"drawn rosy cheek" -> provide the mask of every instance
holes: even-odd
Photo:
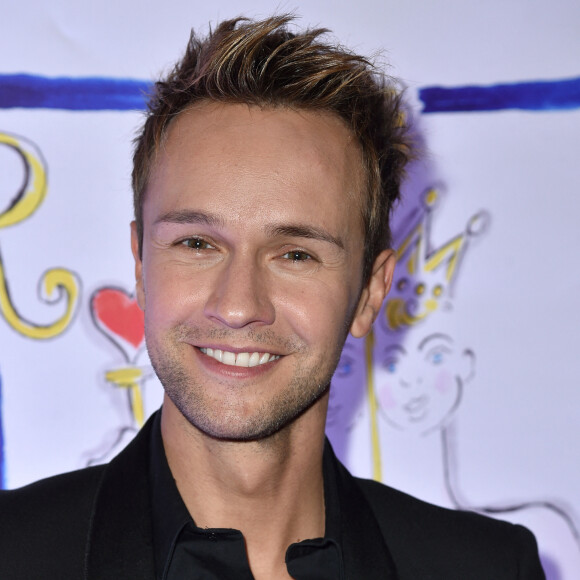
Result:
[[[396,407],[397,403],[392,393],[391,386],[389,383],[384,383],[378,390],[378,401],[383,409],[392,409]]]
[[[454,380],[453,374],[447,370],[443,369],[436,374],[435,379],[435,388],[439,393],[444,394],[448,392],[452,388]]]

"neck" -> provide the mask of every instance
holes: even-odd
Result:
[[[250,565],[255,577],[283,577],[285,552],[289,545],[300,540],[323,536],[325,518],[322,464],[325,419],[328,399],[326,395],[290,424],[272,436],[259,441],[223,441],[209,437],[190,424],[169,399],[165,398],[162,414],[162,435],[168,462],[179,491],[188,510],[199,527],[240,529],[245,538]]]
[[[384,429],[388,429],[389,445],[382,448],[383,466],[383,481],[387,484],[426,501],[446,507],[454,507],[452,499],[449,495],[446,483],[446,475],[441,434],[439,429],[424,435],[406,432],[400,432],[384,425]]]

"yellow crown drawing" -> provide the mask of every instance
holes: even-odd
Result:
[[[398,264],[392,289],[385,306],[385,316],[388,327],[393,330],[397,330],[404,326],[409,326],[417,323],[439,308],[442,302],[451,297],[453,284],[456,279],[461,261],[467,249],[470,239],[480,234],[486,229],[489,219],[487,212],[481,211],[471,217],[466,224],[465,230],[437,249],[431,248],[430,233],[432,214],[437,206],[440,196],[436,189],[430,188],[423,195],[424,210],[419,213],[419,218],[411,222],[411,226],[397,251]]]

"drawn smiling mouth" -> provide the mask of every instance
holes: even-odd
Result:
[[[236,353],[219,349],[207,348],[200,348],[201,352],[211,357],[225,365],[243,367],[252,367],[265,364],[280,358],[280,356],[268,353],[251,352],[244,352]]]
[[[427,411],[427,406],[430,398],[426,395],[422,395],[411,399],[403,406],[403,408],[409,416],[410,421],[415,422],[420,421],[426,417]]]

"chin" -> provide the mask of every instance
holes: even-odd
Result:
[[[189,423],[199,431],[210,438],[222,441],[260,441],[271,437],[285,430],[301,416],[309,412],[316,403],[327,391],[329,387],[317,389],[307,397],[280,395],[250,411],[245,407],[227,406],[216,409],[207,404],[191,404],[192,401],[184,401],[170,397],[177,408]]]

